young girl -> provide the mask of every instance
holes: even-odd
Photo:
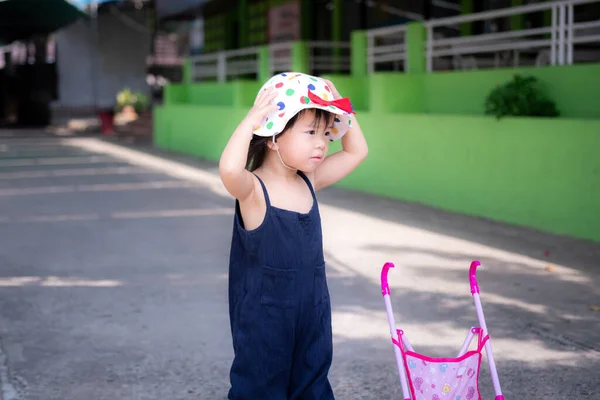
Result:
[[[325,270],[320,215],[314,192],[338,181],[357,167],[367,155],[367,145],[348,99],[342,98],[330,81],[299,73],[286,73],[273,76],[260,90],[253,107],[234,132],[222,154],[219,166],[221,179],[229,193],[236,198],[229,271],[229,310],[235,357],[230,372],[231,387],[228,398],[232,400],[330,400],[334,397],[328,378],[332,355],[331,310]],[[343,137],[343,150],[327,157],[329,142]]]

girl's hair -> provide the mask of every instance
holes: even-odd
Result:
[[[268,149],[267,143],[273,139],[273,137],[265,137],[254,135],[249,146],[246,167],[247,170],[254,171],[262,165],[266,157]],[[282,132],[276,135],[275,140],[292,128],[297,121],[305,112],[314,110],[314,116],[313,125],[316,129],[323,121],[328,126],[333,122],[334,114],[321,109],[303,109],[291,118],[286,124]]]

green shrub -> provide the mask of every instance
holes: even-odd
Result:
[[[536,78],[531,76],[523,76],[516,74],[511,81],[495,88],[488,96],[485,102],[485,111],[486,115],[494,115],[498,118],[507,116],[558,117],[559,113],[554,102],[543,93],[541,86]]]

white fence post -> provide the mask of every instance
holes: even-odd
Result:
[[[427,29],[426,34],[427,35],[426,42],[426,64],[427,72],[432,72],[433,68],[433,29],[432,25],[428,24],[426,24]]]
[[[568,28],[567,37],[567,64],[572,66],[573,62],[573,42],[574,20],[574,7],[571,2],[568,6],[568,15],[567,30]]]
[[[369,75],[376,71],[376,65],[379,63],[394,63],[395,66],[401,61],[405,62],[404,67],[406,71],[406,58],[407,54],[406,49],[406,25],[400,25],[387,27],[371,29],[366,31],[367,39],[367,71]],[[377,42],[378,38],[381,39],[382,44]]]
[[[218,55],[217,62],[217,81],[220,82],[225,82],[227,79],[227,74],[226,55],[225,51],[220,51]]]
[[[374,56],[372,53],[375,46],[375,39],[372,35],[367,35],[367,46],[368,52],[367,50],[368,74],[370,75],[374,73],[375,71],[375,63]]]
[[[565,5],[561,4],[559,7],[559,36],[558,34],[559,50],[558,57],[559,65],[564,65],[565,61]]]
[[[558,28],[559,23],[558,22],[559,15],[557,5],[552,7],[551,17],[552,21],[551,28],[551,65],[557,65],[557,48],[558,44],[557,40]]]

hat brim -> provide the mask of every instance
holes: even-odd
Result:
[[[253,134],[263,137],[270,137],[281,133],[290,119],[301,111],[308,109],[320,109],[336,115],[334,121],[333,128],[329,135],[330,141],[335,141],[340,139],[351,127],[351,121],[349,113],[331,105],[325,106],[313,103],[297,106],[294,112],[287,112],[279,110],[268,114],[265,120],[258,126],[254,129]],[[274,118],[283,114],[284,117]]]

